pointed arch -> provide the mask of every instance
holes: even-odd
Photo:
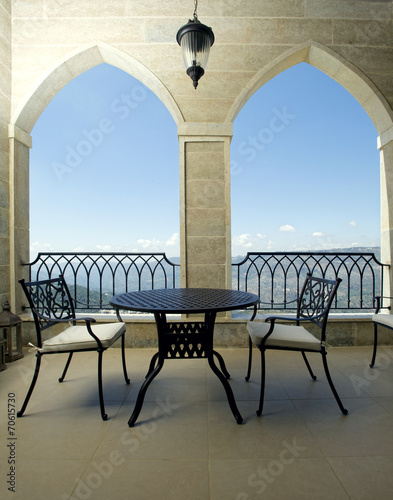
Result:
[[[177,126],[185,121],[180,110],[172,96],[160,80],[144,65],[128,54],[106,43],[98,42],[76,50],[69,54],[61,61],[47,71],[39,82],[30,90],[26,99],[16,111],[11,121],[11,126],[15,126],[29,134],[37,120],[49,103],[62,88],[74,78],[80,74],[104,62],[123,70],[137,79],[157,95],[171,114]]]
[[[393,125],[393,112],[386,100],[373,83],[357,68],[340,55],[321,44],[314,41],[310,41],[294,47],[285,52],[260,70],[250,81],[237,98],[228,114],[227,123],[233,123],[237,115],[248,100],[260,87],[280,73],[301,62],[305,62],[315,67],[325,73],[351,93],[358,101],[370,117],[380,136],[391,129]]]

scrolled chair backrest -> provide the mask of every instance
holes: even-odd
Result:
[[[339,285],[342,280],[339,278],[332,280],[324,278],[315,277],[308,273],[299,298],[298,304],[297,317],[302,318],[308,318],[324,330],[325,329],[328,315]]]
[[[23,279],[19,281],[24,291],[27,298],[35,320],[36,326],[43,330],[53,325],[59,320],[69,319],[71,322],[75,317],[75,312],[73,302],[67,285],[63,277],[31,282],[27,282]],[[49,319],[43,319],[35,313],[44,316]]]

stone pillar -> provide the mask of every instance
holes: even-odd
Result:
[[[230,190],[230,143],[232,135],[232,124],[198,123],[183,123],[178,128],[180,152],[180,197],[181,279],[181,287],[231,288],[231,257]]]
[[[28,279],[28,267],[22,265],[29,262],[29,248],[30,244],[29,237],[29,150],[32,146],[32,140],[30,135],[15,125],[9,127],[9,143],[10,166],[9,170],[10,216],[9,229],[10,237],[10,284],[11,308],[14,313],[19,314],[22,312],[21,307],[25,301],[23,293],[18,281],[22,278]]]
[[[380,168],[381,190],[381,259],[382,263],[390,264],[391,266],[388,272],[385,272],[384,291],[384,295],[393,297],[393,205],[393,128],[391,128],[378,138],[378,147],[380,150]]]

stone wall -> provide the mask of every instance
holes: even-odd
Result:
[[[10,300],[10,259],[9,248],[10,200],[9,167],[8,125],[10,122],[11,98],[11,39],[12,35],[11,22],[11,0],[5,0],[0,2],[0,307],[6,300]]]

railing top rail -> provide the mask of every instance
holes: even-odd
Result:
[[[232,262],[232,266],[237,266],[241,265],[245,263],[253,256],[269,256],[273,257],[278,255],[283,256],[289,255],[292,256],[335,256],[333,255],[342,256],[367,256],[372,258],[375,262],[377,264],[384,267],[390,267],[390,264],[386,264],[379,261],[374,252],[354,252],[324,251],[302,251],[298,252],[284,251],[277,251],[271,252],[265,251],[267,252],[247,252],[247,254],[241,261],[237,262]]]
[[[27,266],[32,266],[38,262],[39,262],[42,256],[102,256],[139,256],[143,257],[148,256],[152,257],[161,256],[170,266],[180,267],[180,264],[170,261],[166,254],[162,252],[156,252],[152,253],[146,252],[89,252],[39,252],[36,257],[32,262],[26,263],[22,263],[22,265]]]

